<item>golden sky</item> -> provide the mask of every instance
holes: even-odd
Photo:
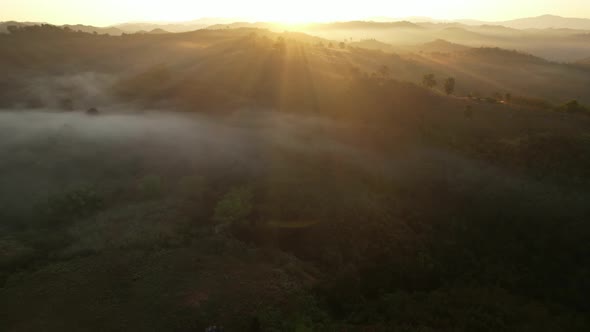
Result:
[[[403,0],[363,0],[359,1],[309,0],[288,1],[272,0],[209,0],[205,1],[193,0],[111,0],[0,0],[0,21],[14,20],[23,21],[46,22],[56,24],[69,24],[80,23],[96,25],[109,25],[123,22],[152,21],[183,21],[206,17],[222,17],[239,18],[251,21],[279,21],[287,23],[298,23],[316,21],[331,21],[361,19],[378,16],[396,17],[425,16],[444,19],[468,18],[494,21],[547,14],[552,14],[570,17],[590,17],[590,0]]]

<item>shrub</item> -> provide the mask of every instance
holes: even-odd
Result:
[[[426,74],[428,75],[424,75],[422,83],[425,87],[430,88],[432,88],[436,86],[437,84],[436,78],[434,74]]]
[[[149,197],[155,197],[159,196],[162,192],[162,182],[161,177],[154,175],[148,175],[143,178],[139,181],[138,188],[142,195]]]
[[[202,200],[207,190],[207,183],[205,178],[201,176],[187,176],[180,179],[179,186],[179,190],[181,195],[185,198],[193,200]]]
[[[572,100],[560,106],[560,109],[568,113],[579,113],[587,111],[587,109],[576,100]]]
[[[466,105],[464,111],[464,117],[467,118],[471,118],[473,115],[473,107],[470,105]]]
[[[103,199],[93,188],[87,187],[81,187],[49,199],[47,205],[48,214],[51,219],[66,221],[76,218],[86,217],[100,210],[103,206]]]
[[[523,96],[511,96],[511,101],[513,104],[531,107],[546,109],[553,109],[554,107],[551,103],[545,100],[536,98],[532,98]]]
[[[445,81],[444,85],[444,89],[446,94],[449,95],[453,94],[455,90],[455,88],[456,82],[454,78],[450,77]]]
[[[252,198],[253,200],[253,195],[251,189],[247,187],[238,187],[231,190],[217,203],[214,214],[214,221],[221,227],[245,221],[246,218],[251,214],[253,207]]]

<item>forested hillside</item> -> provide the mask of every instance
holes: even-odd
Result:
[[[423,49],[382,50],[379,42],[352,43],[293,32],[278,33],[254,28],[207,29],[192,32],[112,36],[77,32],[51,26],[24,27],[0,36],[0,294],[0,331],[143,330],[202,331],[212,325],[223,325],[227,331],[586,331],[590,330],[590,224],[590,154],[589,71],[579,66],[556,63],[529,54],[490,47],[473,47],[441,41],[425,44]],[[333,29],[356,28],[354,22]],[[403,29],[423,29],[405,24]]]

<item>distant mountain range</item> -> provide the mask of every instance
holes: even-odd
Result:
[[[76,25],[61,25],[61,27],[70,29],[74,31],[80,31],[88,33],[93,33],[115,35],[120,35],[126,32],[116,27],[98,27],[86,25],[78,24]],[[22,27],[46,24],[42,22],[21,22],[9,21],[7,22],[0,22],[0,33],[8,33],[11,26],[16,27]],[[133,32],[138,32],[137,30]]]
[[[475,25],[490,24],[503,26],[516,29],[563,29],[586,30],[590,30],[590,19],[582,18],[569,18],[552,15],[543,15],[543,16],[524,18],[512,20],[495,22],[471,21],[458,21],[461,23]]]
[[[232,18],[203,18],[184,22],[174,22],[158,23],[148,22],[126,23],[115,25],[112,27],[119,29],[125,33],[134,33],[142,31],[151,31],[159,29],[169,32],[177,33],[182,32],[193,31],[209,27],[209,26],[223,24],[230,24],[234,22],[240,21],[240,19]]]
[[[466,20],[439,20],[427,17],[407,17],[403,18],[381,17],[372,17],[365,21],[360,21],[325,23],[311,24],[316,27],[331,28],[357,28],[361,26],[365,28],[421,28],[416,23],[460,24],[474,26],[501,26],[516,29],[557,29],[590,30],[590,19],[582,18],[570,18],[552,15],[544,15],[542,16],[495,22],[465,19]],[[64,25],[76,31],[93,32],[101,34],[120,35],[124,33],[148,33],[153,31],[162,32],[185,32],[208,28],[214,29],[248,27],[269,28],[278,26],[272,23],[262,22],[253,23],[234,18],[202,18],[197,20],[182,22],[167,22],[163,23],[153,22],[136,22],[124,23],[106,27],[97,27],[85,25]],[[22,26],[41,24],[34,22],[15,22],[0,22],[0,33],[6,33],[9,25]]]
[[[417,23],[457,23],[475,26],[485,25],[502,26],[509,28],[520,29],[563,29],[586,30],[590,30],[590,19],[586,18],[571,18],[552,15],[542,15],[542,16],[523,18],[504,21],[488,21],[468,19],[448,20],[443,20],[426,17],[404,17],[400,18],[384,17],[372,17],[368,19],[377,22],[406,21]]]
[[[75,25],[60,25],[63,27],[67,27],[75,31],[80,31],[90,33],[117,35],[137,33],[173,33],[193,31],[209,27],[215,25],[235,23],[237,19],[229,18],[203,18],[197,20],[182,22],[167,22],[163,23],[149,22],[134,22],[124,23],[106,27],[99,27],[79,24]],[[9,26],[19,26],[17,27],[45,24],[42,22],[21,22],[10,21],[6,22],[0,22],[0,33],[7,33]]]

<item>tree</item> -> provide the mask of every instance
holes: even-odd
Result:
[[[340,41],[339,46],[341,49],[345,49],[346,48],[346,44],[343,42],[341,42]]]
[[[378,72],[382,78],[386,79],[390,77],[390,74],[391,72],[389,67],[385,65],[382,65],[378,70]]]
[[[141,179],[138,184],[138,189],[144,196],[149,197],[157,197],[163,193],[163,187],[162,178],[156,175],[148,175]],[[92,108],[86,111],[88,115],[98,115],[98,109]]]
[[[510,93],[506,93],[505,96],[505,101],[508,103],[510,103],[512,99],[512,95]]]
[[[453,77],[449,77],[444,83],[444,90],[447,95],[450,95],[454,93],[455,89],[456,82],[454,78]]]
[[[351,77],[356,78],[362,77],[361,76],[361,71],[359,67],[355,66],[351,66],[350,69],[350,73]]]
[[[218,225],[218,226],[225,227],[238,222],[243,222],[250,214],[253,208],[252,198],[253,200],[253,194],[250,188],[246,187],[239,187],[231,190],[217,203],[214,214],[214,219]]]
[[[281,36],[279,36],[276,41],[273,47],[274,47],[278,52],[283,53],[286,51],[286,47],[287,48],[285,39]]]
[[[432,88],[436,86],[437,84],[437,82],[434,74],[431,73],[431,74],[424,75],[422,83],[425,87],[430,88]]]
[[[10,25],[6,27],[7,31],[11,34],[14,34],[18,32],[21,29],[18,26],[14,25]]]
[[[473,109],[471,105],[466,105],[464,110],[464,114],[465,118],[471,118],[473,115]]]
[[[571,100],[560,107],[566,112],[571,113],[576,113],[586,111],[586,108],[580,104],[577,100]]]

